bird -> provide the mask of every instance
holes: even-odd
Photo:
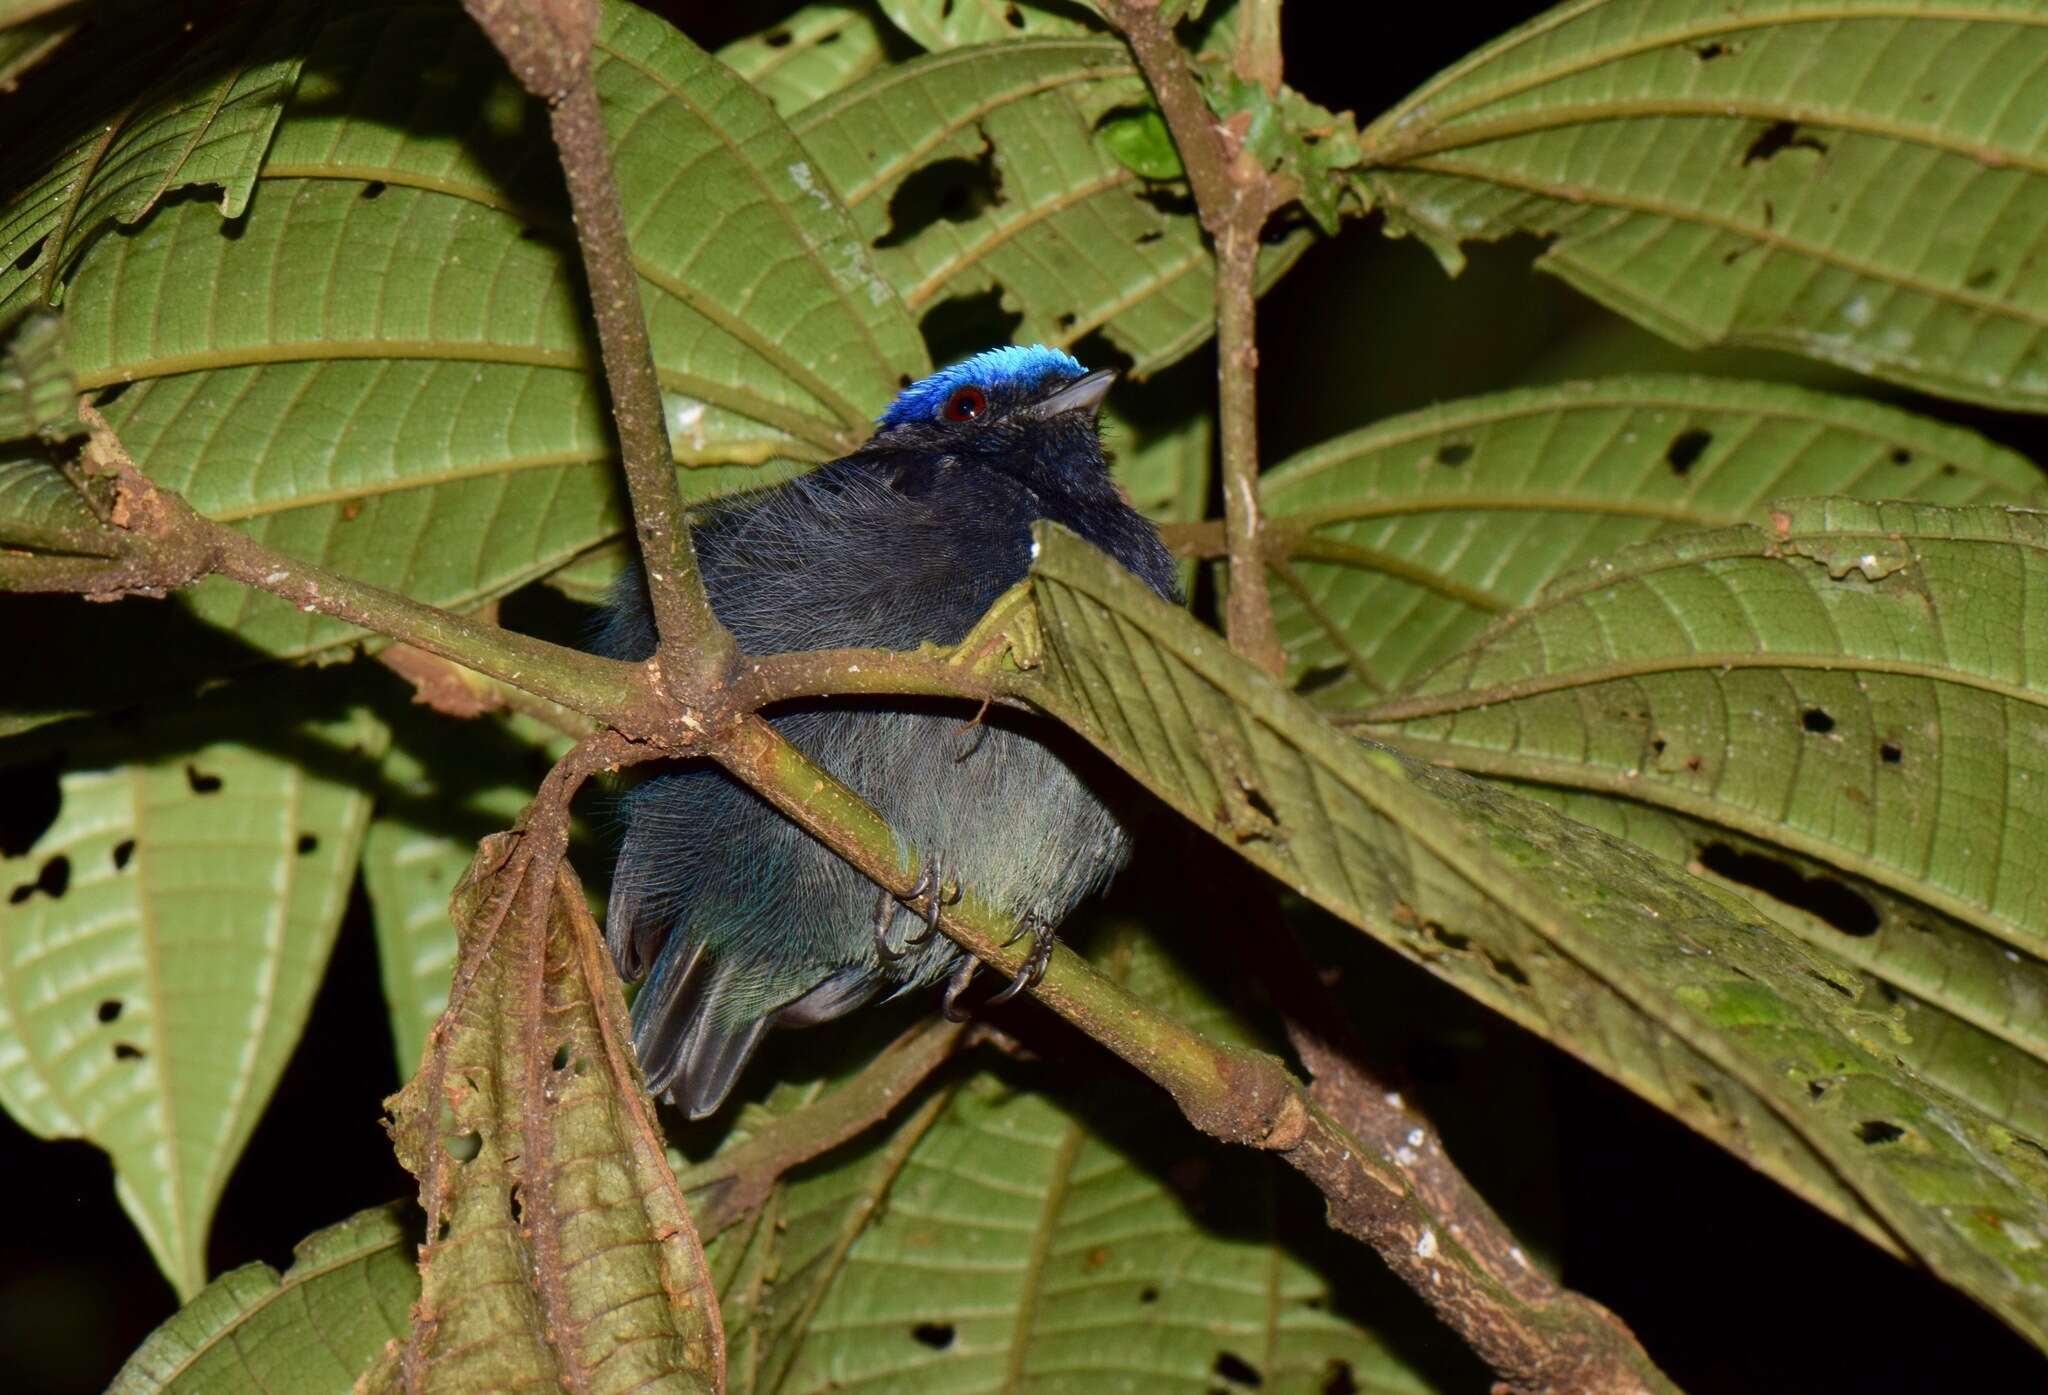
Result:
[[[806,699],[766,714],[785,739],[862,796],[927,856],[910,904],[901,903],[715,765],[673,765],[617,795],[612,811],[619,842],[606,912],[606,943],[623,979],[642,981],[631,1010],[636,1050],[650,1093],[698,1119],[716,1112],[768,1030],[825,1023],[870,1002],[948,981],[948,1015],[975,962],[934,929],[940,903],[967,887],[1033,934],[1032,954],[1004,997],[1042,973],[1058,923],[1124,865],[1130,844],[1127,803],[1102,795],[1107,773],[1082,740],[1035,713],[908,698]],[[1059,348],[999,346],[950,365],[900,391],[863,446],[786,483],[711,505],[693,519],[693,539],[709,603],[745,654],[958,643],[1000,594],[1025,578],[1036,550],[1034,524],[1057,522],[1112,556],[1163,598],[1179,599],[1177,570],[1156,529],[1113,481],[1097,415],[1118,374],[1087,369]],[[657,642],[643,573],[636,565],[615,580],[588,646],[607,657],[644,662]]]

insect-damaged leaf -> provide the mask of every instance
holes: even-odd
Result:
[[[2048,1175],[2034,1144],[1902,1067],[1888,1040],[1894,1024],[1845,997],[1842,971],[1760,920],[1747,905],[1639,850],[1501,789],[1348,738],[1110,560],[1057,530],[1044,529],[1033,581],[1045,638],[1041,680],[1029,693],[1192,820],[1291,887],[1644,1095],[1877,1240],[1903,1249],[2039,1342],[2048,1336]]]
[[[389,1103],[399,1159],[419,1178],[428,1239],[421,1252],[422,1293],[410,1337],[365,1382],[365,1389],[450,1392],[535,1386],[590,1392],[713,1392],[724,1388],[723,1337],[704,1258],[641,1083],[616,979],[572,872],[541,883],[519,845],[532,833],[495,835],[484,842],[452,901],[461,948],[449,1007],[430,1035],[421,1071]]]

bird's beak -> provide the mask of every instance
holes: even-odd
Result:
[[[1040,420],[1047,420],[1073,412],[1084,412],[1092,417],[1097,413],[1118,376],[1116,370],[1102,369],[1088,374],[1068,385],[1044,400],[1025,409],[1025,414]]]

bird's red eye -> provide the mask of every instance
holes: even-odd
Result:
[[[973,420],[983,414],[988,406],[987,395],[979,388],[971,385],[957,388],[946,401],[942,413],[946,420],[954,422],[965,422]]]

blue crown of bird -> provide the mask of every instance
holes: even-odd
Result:
[[[619,847],[607,911],[606,939],[623,977],[642,980],[632,1007],[636,1048],[650,1090],[697,1118],[717,1110],[770,1029],[821,1024],[872,1001],[946,983],[943,1010],[958,1013],[976,962],[935,931],[941,907],[967,886],[1033,938],[1026,966],[991,1003],[1013,996],[1042,973],[1059,923],[1122,866],[1129,849],[1128,790],[1072,733],[1032,713],[881,697],[806,700],[766,714],[788,740],[867,799],[921,855],[916,889],[899,901],[719,770],[702,762],[665,768],[617,797]],[[1178,595],[1175,568],[1156,531],[1114,484],[1101,445],[1097,414],[1116,376],[1044,345],[995,347],[935,372],[900,393],[861,448],[788,483],[711,506],[694,524],[700,565],[711,604],[746,653],[957,643],[997,597],[1028,574],[1039,522],[1059,523],[1117,559],[1165,598]],[[592,647],[616,658],[645,660],[656,642],[643,577],[636,569],[618,579]]]

